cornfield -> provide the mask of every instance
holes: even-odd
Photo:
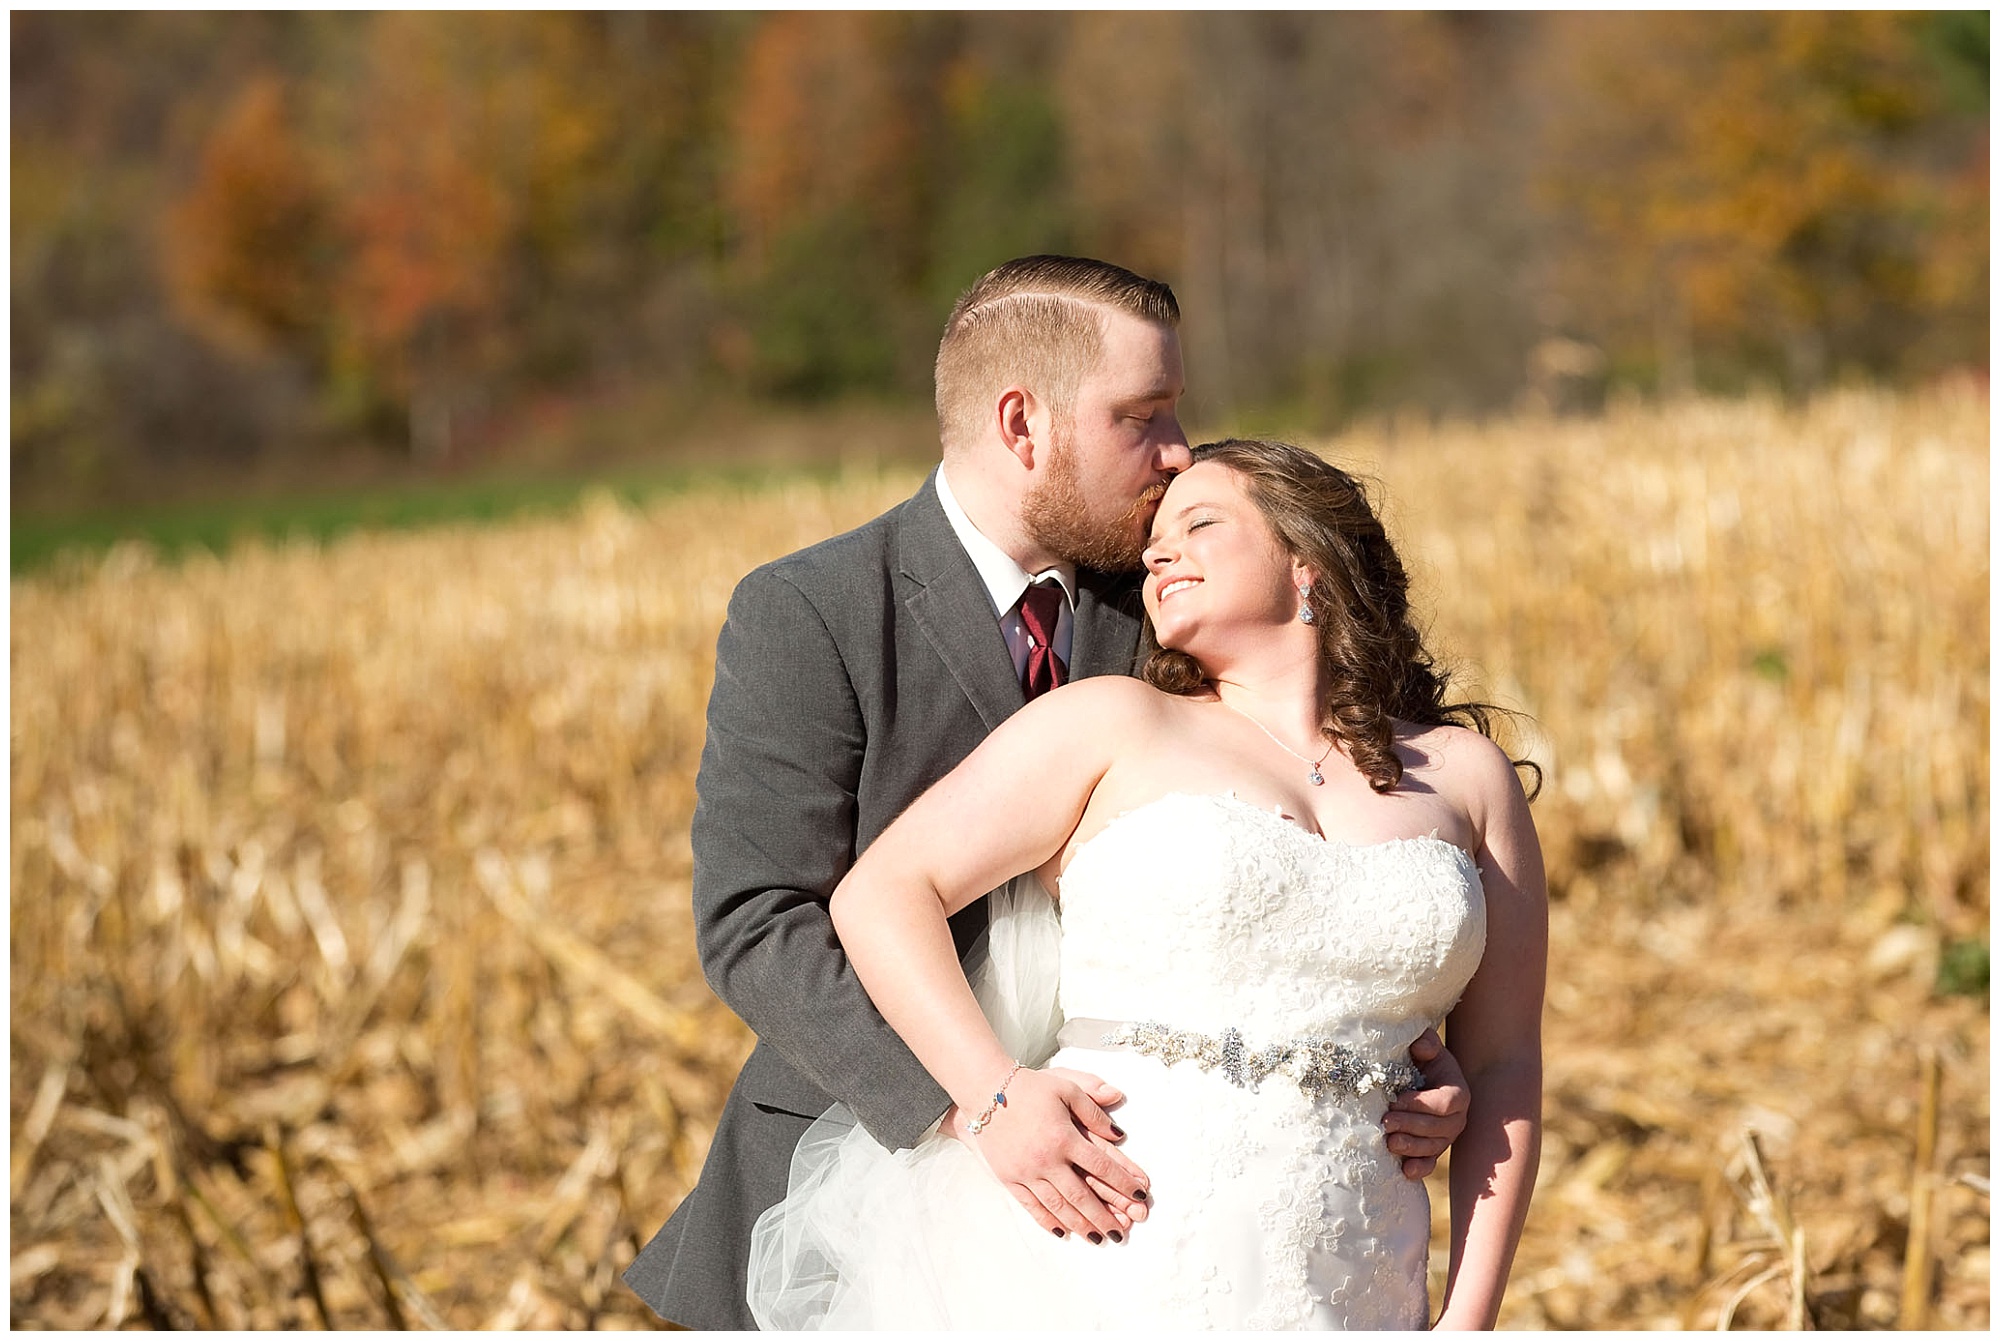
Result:
[[[11,1320],[16,1327],[625,1327],[653,1321],[615,1277],[692,1183],[749,1033],[703,985],[690,927],[688,826],[714,638],[733,582],[760,561],[850,526],[907,496],[919,476],[895,469],[753,492],[721,488],[632,508],[600,495],[561,518],[241,548],[170,565],[131,545],[12,584]],[[1548,769],[1536,812],[1552,878],[1552,951],[1543,1172],[1501,1322],[1511,1327],[1985,1327],[1988,1322],[1988,411],[1983,389],[1838,393],[1797,407],[1759,400],[1616,408],[1599,420],[1516,419],[1482,426],[1382,423],[1323,446],[1377,479],[1437,643],[1473,689],[1527,713],[1514,743]]]

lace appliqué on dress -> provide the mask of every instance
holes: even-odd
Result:
[[[1249,1282],[1255,1305],[1234,1297],[1227,1273],[1191,1271],[1175,1282],[1170,1304],[1186,1324],[1260,1329],[1422,1327],[1428,1322],[1424,1262],[1429,1232],[1428,1194],[1404,1179],[1379,1127],[1388,1096],[1416,1071],[1406,1059],[1409,1041],[1448,1013],[1477,963],[1484,940],[1484,907],[1471,857],[1435,836],[1359,845],[1326,840],[1277,814],[1231,796],[1170,796],[1121,817],[1075,857],[1065,877],[1064,1004],[1068,1015],[1165,1021],[1165,1025],[1126,1027],[1127,1040],[1169,1063],[1194,1061],[1216,1086],[1199,1125],[1218,1172],[1190,1210],[1202,1222],[1215,1189],[1262,1156],[1257,1211],[1261,1279]],[[1145,918],[1150,965],[1127,954],[1134,922]],[[1324,1096],[1316,1100],[1276,1074],[1307,1073]],[[1261,1094],[1234,1087],[1262,1080]]]

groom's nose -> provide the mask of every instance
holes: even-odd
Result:
[[[1177,474],[1186,469],[1192,464],[1190,447],[1185,435],[1176,424],[1173,435],[1169,440],[1163,443],[1159,451],[1158,468],[1164,473]]]

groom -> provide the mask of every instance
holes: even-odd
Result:
[[[908,804],[1034,694],[1076,677],[1132,671],[1141,621],[1135,572],[1164,483],[1190,460],[1175,410],[1183,389],[1176,300],[1168,286],[1099,261],[1041,255],[1009,262],[984,276],[956,304],[935,362],[942,464],[910,500],[856,530],[761,567],[736,588],[720,638],[693,824],[693,897],[700,952],[708,982],[760,1037],[725,1105],[699,1183],[623,1276],[662,1317],[699,1330],[754,1328],[744,1297],[751,1225],[784,1194],[793,1150],[810,1122],[838,1100],[888,1149],[909,1148],[941,1121],[960,1133],[950,1100],[873,1008],[833,935],[826,901],[854,860]],[[1130,1163],[1076,1131],[1009,1134],[1047,1153],[988,1162],[1045,1227],[1059,1227],[1026,1189],[1043,1181],[1076,1188],[1083,1174],[1122,1188]],[[1434,1088],[1405,1094],[1386,1120],[1390,1147],[1419,1178],[1462,1128],[1467,1093],[1448,1052],[1424,1066]],[[961,957],[986,926],[983,900],[951,919]],[[1110,1211],[1086,1190],[1092,1223],[1105,1225]]]

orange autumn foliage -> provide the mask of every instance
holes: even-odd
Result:
[[[163,270],[170,294],[189,318],[228,344],[253,349],[294,339],[314,326],[324,295],[316,254],[327,209],[325,185],[293,123],[286,84],[268,74],[251,80],[234,100],[206,144],[192,189],[168,211],[163,232]]]

